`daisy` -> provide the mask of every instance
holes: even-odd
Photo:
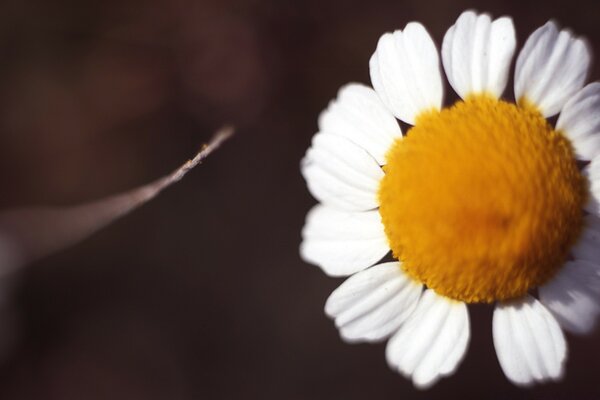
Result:
[[[561,379],[568,353],[563,330],[577,335],[591,332],[600,310],[600,83],[585,84],[592,56],[586,42],[550,21],[530,35],[517,58],[514,80],[515,103],[502,99],[516,47],[515,31],[510,17],[492,20],[488,14],[463,13],[444,36],[440,59],[448,81],[460,98],[454,105],[443,107],[443,81],[438,50],[422,24],[411,22],[404,29],[382,35],[369,64],[372,88],[359,84],[346,84],[319,118],[319,131],[314,137],[300,168],[311,193],[320,203],[308,213],[300,251],[304,260],[319,265],[328,276],[350,276],[326,301],[325,312],[334,319],[343,340],[350,342],[375,342],[387,339],[386,358],[389,365],[422,389],[453,373],[465,355],[471,335],[467,304],[486,303],[493,305],[493,341],[500,365],[509,380],[520,386]],[[404,136],[397,119],[411,126]],[[559,114],[555,127],[546,119]],[[390,251],[394,261],[380,263]]]

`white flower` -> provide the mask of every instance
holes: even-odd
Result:
[[[515,104],[502,99],[516,45],[513,20],[465,11],[445,35],[440,56],[448,81],[462,99],[443,109],[443,84],[438,50],[422,24],[410,22],[404,30],[383,34],[369,63],[373,89],[360,84],[347,84],[319,118],[319,129],[300,167],[312,195],[321,202],[308,213],[300,251],[304,259],[321,267],[329,276],[350,276],[329,298],[324,311],[334,319],[343,339],[350,342],[374,342],[389,338],[385,354],[389,365],[423,388],[454,372],[465,354],[471,336],[467,303],[494,303],[493,340],[501,367],[509,380],[520,386],[562,378],[567,351],[563,330],[576,334],[590,333],[600,312],[600,105],[600,82],[584,86],[591,59],[590,49],[582,39],[550,22],[535,31],[527,40],[516,61],[514,84]],[[412,126],[404,137],[396,118]],[[560,114],[555,128],[545,119]],[[377,264],[390,252],[395,261]]]

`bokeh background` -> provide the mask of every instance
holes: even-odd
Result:
[[[345,345],[322,310],[328,294],[340,283],[299,259],[298,247],[305,214],[314,203],[299,173],[299,162],[316,130],[316,117],[344,82],[368,82],[368,60],[380,35],[414,20],[424,22],[439,45],[445,31],[466,7],[514,17],[520,44],[536,28],[552,17],[588,38],[596,54],[600,54],[600,2],[416,0],[371,1],[191,0],[2,0],[0,10],[0,207],[76,204],[119,192],[161,176],[189,157],[225,122],[237,126],[237,135],[177,185],[152,202],[80,244],[19,271],[14,292],[14,326],[10,326],[11,343],[0,354],[0,399],[152,399],[485,399],[600,399],[600,333],[586,338],[569,337],[570,353],[565,381],[528,390],[515,389],[504,377],[494,354],[491,336],[491,307],[471,307],[473,333],[469,351],[457,374],[424,393],[414,390],[411,383],[389,370],[384,359],[384,345]],[[600,79],[600,70],[596,64],[591,79]]]

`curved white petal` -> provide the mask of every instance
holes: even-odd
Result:
[[[474,11],[465,11],[445,35],[442,47],[442,58],[445,71],[451,86],[463,99],[472,94],[486,93],[500,98],[506,87],[510,66],[516,47],[516,35],[512,20],[508,17],[503,17],[492,21],[488,14],[477,15]]]
[[[593,215],[586,215],[584,222],[584,229],[579,239],[572,249],[572,253],[576,259],[588,261],[594,263],[600,263],[600,219]]]
[[[539,288],[540,302],[550,310],[564,329],[575,334],[588,334],[594,329],[600,310],[600,266],[587,261],[577,260],[565,264],[559,273],[547,284]]]
[[[308,150],[301,164],[301,170],[310,191],[316,199],[327,205],[347,210],[361,211],[374,209],[378,207],[377,194],[379,183],[383,175],[383,171],[375,160],[366,151],[347,139],[337,135],[318,133],[313,138],[312,145]]]
[[[541,382],[551,380],[558,380],[562,377],[567,356],[567,349],[565,339],[558,323],[546,308],[539,302],[529,295],[518,300],[498,304],[494,310],[493,321],[493,340],[499,362],[507,378],[517,385],[528,386],[536,382]]]
[[[600,154],[600,82],[595,82],[586,86],[568,101],[563,108],[556,124],[556,129],[564,133],[571,141],[578,158],[584,160],[591,160]]]
[[[517,59],[515,75],[515,96],[519,102],[527,101],[538,107],[544,116],[548,117],[558,114],[566,102],[584,85],[591,62],[591,51],[583,38],[577,38],[568,30],[559,31],[554,21],[550,21],[543,26],[537,29],[527,40]]]
[[[303,259],[319,266],[330,276],[347,276],[373,265],[384,257],[390,250],[381,220],[380,214],[377,210],[362,212],[349,212],[322,205],[317,205],[307,214],[306,223],[302,231],[303,240],[300,247],[300,253]]]
[[[600,158],[597,158],[592,160],[584,170],[585,172],[591,180],[599,180],[600,178]]]
[[[590,192],[589,200],[585,207],[584,206],[585,210],[595,215],[600,217],[600,157],[596,157],[584,168],[582,172],[587,178],[589,182],[589,186]]]
[[[376,159],[380,165],[385,165],[385,156],[394,140],[402,137],[402,133],[398,122],[382,102],[374,90],[362,84],[348,84],[341,88],[337,96],[321,114],[319,118],[319,128],[321,132],[330,133],[345,137],[364,149]]]
[[[383,102],[397,118],[414,125],[416,117],[422,112],[433,109],[440,109],[443,98],[443,88],[438,51],[431,37],[421,24],[413,22],[406,25],[405,29],[385,34],[380,38],[375,52],[370,60],[370,75],[373,86]]]
[[[412,377],[413,383],[420,388],[429,387],[442,377],[453,373],[462,359],[466,351],[470,336],[470,328],[468,312],[465,304],[441,296],[430,290],[426,290],[421,297],[416,309],[408,320],[390,340],[386,348],[386,356],[389,366],[408,377]]]
[[[358,342],[362,341],[371,342],[382,340],[398,329],[414,310],[422,291],[422,285],[409,278],[402,270],[399,262],[391,262],[378,265],[356,274],[349,278],[330,295],[325,306],[325,312],[334,319],[342,338],[349,342]]]

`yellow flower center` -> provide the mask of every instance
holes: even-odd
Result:
[[[380,211],[389,243],[395,257],[402,261],[403,267],[410,276],[445,296],[470,303],[505,300],[521,296],[550,279],[568,257],[570,248],[580,233],[583,215],[582,208],[587,196],[587,184],[577,165],[571,145],[563,135],[553,129],[538,111],[528,106],[521,107],[485,96],[475,96],[442,110],[423,113],[405,138],[396,141],[388,153],[385,174],[379,189]]]

